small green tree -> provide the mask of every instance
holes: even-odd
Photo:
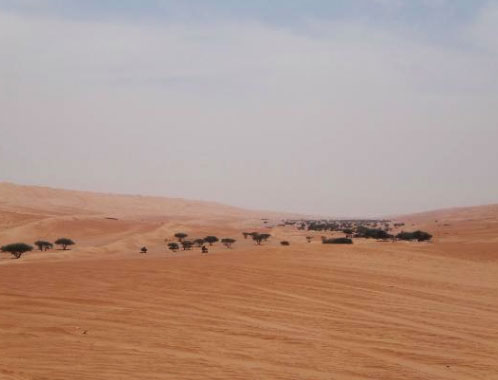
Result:
[[[211,246],[215,243],[219,241],[219,239],[215,236],[206,236],[204,239],[205,242],[209,243],[210,247]]]
[[[68,238],[60,238],[55,241],[55,244],[62,246],[63,251],[64,250],[67,250],[67,247],[75,244],[76,243],[72,240]]]
[[[53,248],[53,244],[47,241],[39,240],[34,243],[37,246],[40,251],[46,251]]]
[[[179,240],[177,241],[182,242],[188,235],[188,234],[181,232],[174,234],[174,236]]]
[[[33,247],[27,244],[23,243],[12,243],[14,244],[10,244],[0,247],[1,252],[7,252],[11,254],[17,259],[18,259],[26,252],[30,252],[33,248]]]
[[[223,238],[221,241],[223,245],[227,248],[231,248],[231,247],[236,241],[235,239],[229,238]]]
[[[171,251],[175,252],[179,249],[179,245],[175,242],[170,242],[172,243],[168,243],[168,247]]]

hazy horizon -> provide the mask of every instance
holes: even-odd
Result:
[[[498,104],[498,1],[397,0],[309,1],[192,1],[156,0],[152,1],[0,0],[0,180],[19,184],[113,193],[165,196],[214,201],[246,208],[346,217],[392,215],[452,207],[498,203]]]

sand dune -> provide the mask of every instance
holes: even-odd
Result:
[[[401,217],[407,230],[422,228],[434,233],[434,243],[419,243],[359,241],[351,247],[321,245],[317,236],[310,245],[304,241],[305,233],[289,227],[268,227],[259,219],[263,216],[278,219],[278,214],[253,212],[216,204],[159,198],[119,196],[0,184],[0,243],[70,235],[78,244],[72,251],[33,252],[16,261],[0,253],[0,379],[309,379],[498,379],[498,209],[497,205],[434,212]],[[233,250],[215,246],[206,257],[195,251],[174,254],[167,252],[164,240],[181,229],[193,236],[233,236],[238,240]],[[241,236],[245,229],[271,230],[273,240],[260,248]],[[144,243],[151,249],[147,255],[140,255],[137,250]],[[290,240],[291,247],[280,247],[279,240]]]

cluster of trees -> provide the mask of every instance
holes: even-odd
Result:
[[[372,238],[380,240],[391,239],[394,237],[385,230],[377,228],[369,228],[364,226],[360,226],[356,228],[356,231],[347,231],[349,232],[354,233],[353,237],[358,238]]]
[[[211,246],[221,240],[217,237],[212,235],[207,236],[203,238],[199,238],[191,240],[187,240],[188,234],[181,232],[178,233],[175,233],[174,237],[179,241],[177,242],[172,242],[168,243],[168,247],[171,251],[176,252],[182,247],[183,250],[190,250],[194,247],[202,248],[203,252],[207,252],[207,248],[205,246],[205,242]],[[235,239],[231,238],[222,238],[221,243],[227,248],[231,248],[236,241]]]
[[[342,238],[332,238],[326,239],[328,238],[322,238],[322,243],[325,244],[353,244],[353,243],[352,239],[344,237],[340,237]]]
[[[428,241],[432,239],[432,235],[428,233],[423,231],[417,230],[418,231],[410,232],[402,232],[396,235],[397,240],[404,240],[409,241],[416,240],[420,242],[424,241]]]
[[[18,260],[24,253],[29,252],[33,250],[32,246],[28,244],[20,242],[21,243],[14,243],[6,245],[0,247],[0,251],[12,254]],[[46,251],[53,248],[53,243],[43,240],[39,240],[33,243],[41,251]],[[60,245],[63,250],[67,250],[68,247],[75,244],[75,242],[68,238],[60,238],[54,242],[56,245]]]
[[[358,227],[353,237],[362,238],[372,238],[380,240],[386,240],[390,239],[395,240],[395,239],[400,240],[411,241],[415,240],[420,242],[424,241],[428,241],[432,239],[432,235],[424,231],[419,230],[412,232],[405,232],[403,231],[395,235],[389,233],[384,230],[380,229],[372,229],[364,227]]]
[[[243,235],[246,240],[249,236],[256,242],[257,245],[261,245],[262,242],[266,242],[271,236],[272,235],[267,233],[249,232],[242,232]]]
[[[295,226],[298,230],[319,231],[330,231],[343,232],[345,235],[345,239],[360,238],[371,238],[379,240],[405,240],[427,241],[432,239],[432,235],[424,231],[406,232],[403,231],[397,234],[389,233],[393,230],[404,226],[406,224],[383,219],[362,219],[340,220],[331,220],[323,219],[319,220],[307,219],[297,219],[293,220],[283,220],[283,225]],[[335,242],[334,239],[330,239],[322,238],[322,242],[326,244],[350,244],[347,240]],[[313,236],[306,236],[306,240],[310,243]]]
[[[287,225],[296,226],[298,230],[319,231],[341,231],[346,229],[353,230],[359,226],[363,226],[375,228],[382,228],[386,230],[391,230],[390,220],[378,219],[359,219],[331,220],[323,219],[319,220],[309,219],[303,219],[301,220],[284,220],[282,225]]]

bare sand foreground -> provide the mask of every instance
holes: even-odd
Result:
[[[0,184],[0,244],[71,236],[78,244],[72,251],[32,252],[17,260],[0,253],[0,379],[382,379],[498,379],[498,205],[442,211],[403,217],[407,230],[420,227],[434,234],[434,243],[385,243],[359,240],[352,246],[324,246],[316,239],[308,245],[303,233],[289,227],[266,228],[260,218],[279,219],[279,214],[256,213],[216,204],[159,198],[116,196]],[[167,251],[164,239],[179,231],[202,237],[209,233],[238,239],[233,249],[214,247],[206,257],[197,251],[173,254]],[[260,248],[242,238],[241,231],[256,229],[271,231],[273,240]],[[140,255],[137,250],[144,244],[150,249],[148,255]],[[291,242],[290,247],[282,247],[277,243],[284,238]]]

